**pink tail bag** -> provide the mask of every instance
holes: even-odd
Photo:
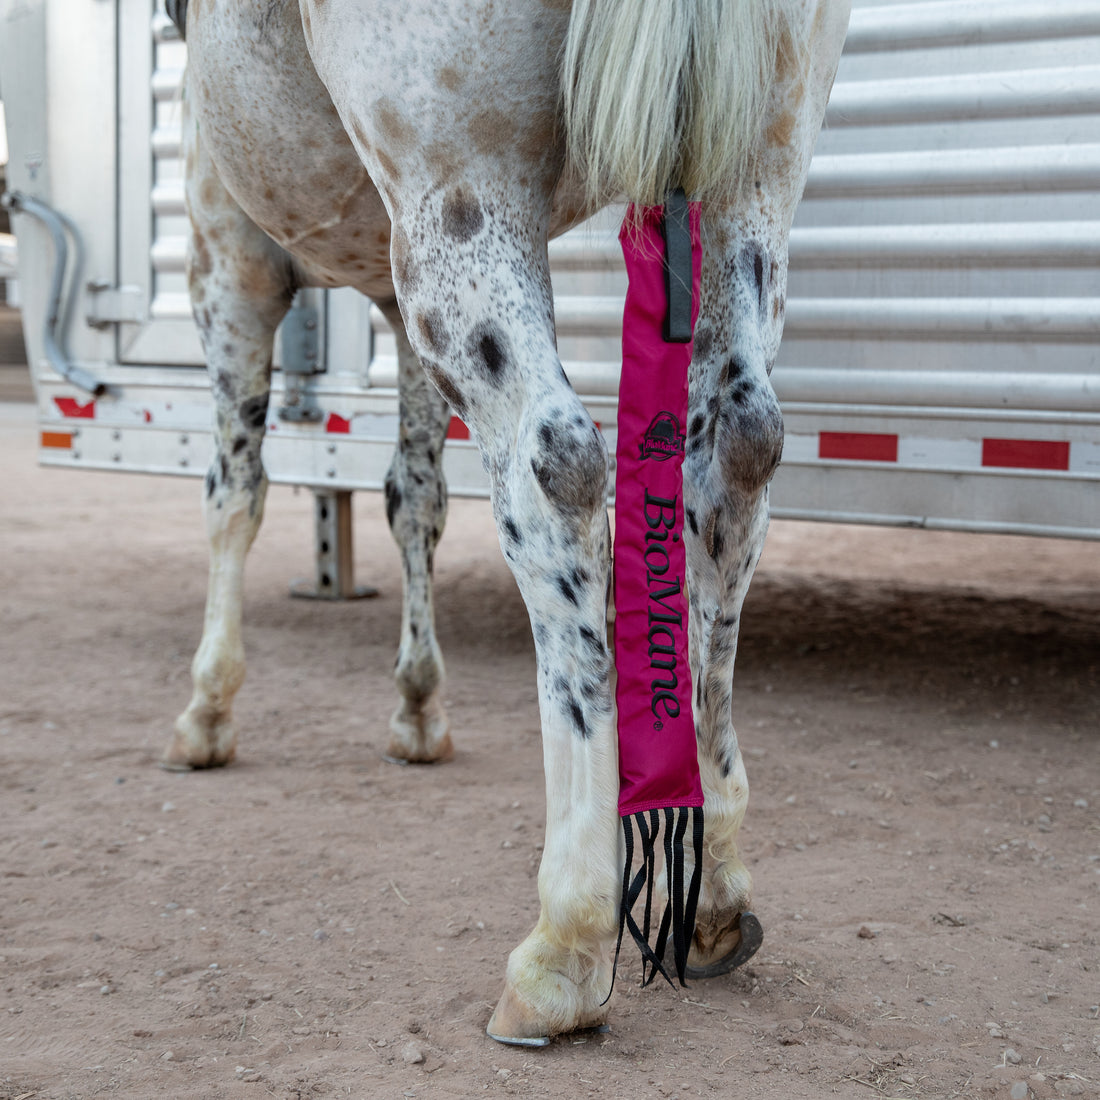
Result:
[[[694,326],[698,314],[702,256],[699,206],[675,191],[664,205],[629,211],[620,234],[629,280],[623,323],[623,361],[619,400],[613,581],[616,612],[614,646],[616,668],[620,785],[619,806],[626,842],[619,942],[627,928],[643,954],[643,985],[660,973],[671,982],[663,961],[671,932],[676,975],[683,985],[688,947],[693,933],[701,873],[704,799],[697,760],[689,655],[682,471],[688,410],[688,378]],[[651,946],[650,937],[656,855],[663,838],[668,900]],[[690,817],[695,855],[692,881],[684,891],[684,842]],[[632,912],[643,891],[647,895],[641,927]],[[632,875],[636,828],[640,839],[640,869]]]

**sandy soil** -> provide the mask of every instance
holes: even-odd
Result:
[[[220,772],[175,776],[154,763],[188,694],[188,665],[202,619],[206,554],[195,482],[38,470],[30,406],[0,405],[0,970],[0,1098],[233,1098],[550,1096],[798,1098],[1100,1096],[1100,554],[1094,544],[776,523],[747,608],[734,706],[754,790],[743,836],[767,940],[743,973],[683,990],[636,988],[637,963],[625,962],[609,1035],[562,1038],[542,1052],[500,1047],[483,1035],[508,953],[534,922],[543,802],[533,655],[526,618],[481,503],[455,501],[438,561],[438,604],[458,758],[443,767],[399,769],[380,760],[393,693],[388,676],[400,621],[399,569],[377,496],[357,496],[357,577],[381,587],[376,601],[330,607],[287,598],[288,581],[311,570],[310,496],[274,489],[248,577],[246,638],[251,670],[239,700],[240,763]]]

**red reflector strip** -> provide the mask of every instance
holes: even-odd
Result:
[[[66,449],[71,449],[73,436],[68,432],[63,432],[41,431],[41,445],[43,448]]]
[[[1069,471],[1070,445],[1068,441],[1048,441],[1005,439],[982,439],[982,467],[991,467]]]
[[[346,434],[350,434],[351,420],[333,412],[331,412],[326,420],[325,429],[327,433]]]
[[[837,432],[820,432],[819,437],[819,459],[890,462],[898,462],[898,436],[894,434],[884,434]]]
[[[68,418],[80,418],[95,419],[95,403],[94,399],[82,405],[74,397],[55,397],[54,401],[62,416]]]
[[[457,417],[453,416],[449,423],[446,436],[447,439],[465,440],[470,438],[470,431],[463,421]]]

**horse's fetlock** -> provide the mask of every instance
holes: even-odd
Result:
[[[398,657],[395,673],[395,679],[403,697],[417,708],[442,687],[444,677],[442,657],[437,646],[427,647],[419,646],[414,649],[403,647]]]
[[[544,913],[548,937],[567,948],[573,949],[578,944],[599,942],[610,936],[617,929],[618,901],[611,893],[594,893],[583,896],[578,892],[567,896],[563,893],[554,898],[551,904],[544,904]]]

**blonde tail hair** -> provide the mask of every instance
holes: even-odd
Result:
[[[590,201],[597,203],[621,196],[640,204],[660,204],[672,187],[682,186],[691,199],[705,200],[735,192],[747,166],[762,123],[782,32],[787,31],[786,45],[797,53],[791,42],[793,0],[574,0],[563,58],[564,113],[571,169],[584,179]]]

